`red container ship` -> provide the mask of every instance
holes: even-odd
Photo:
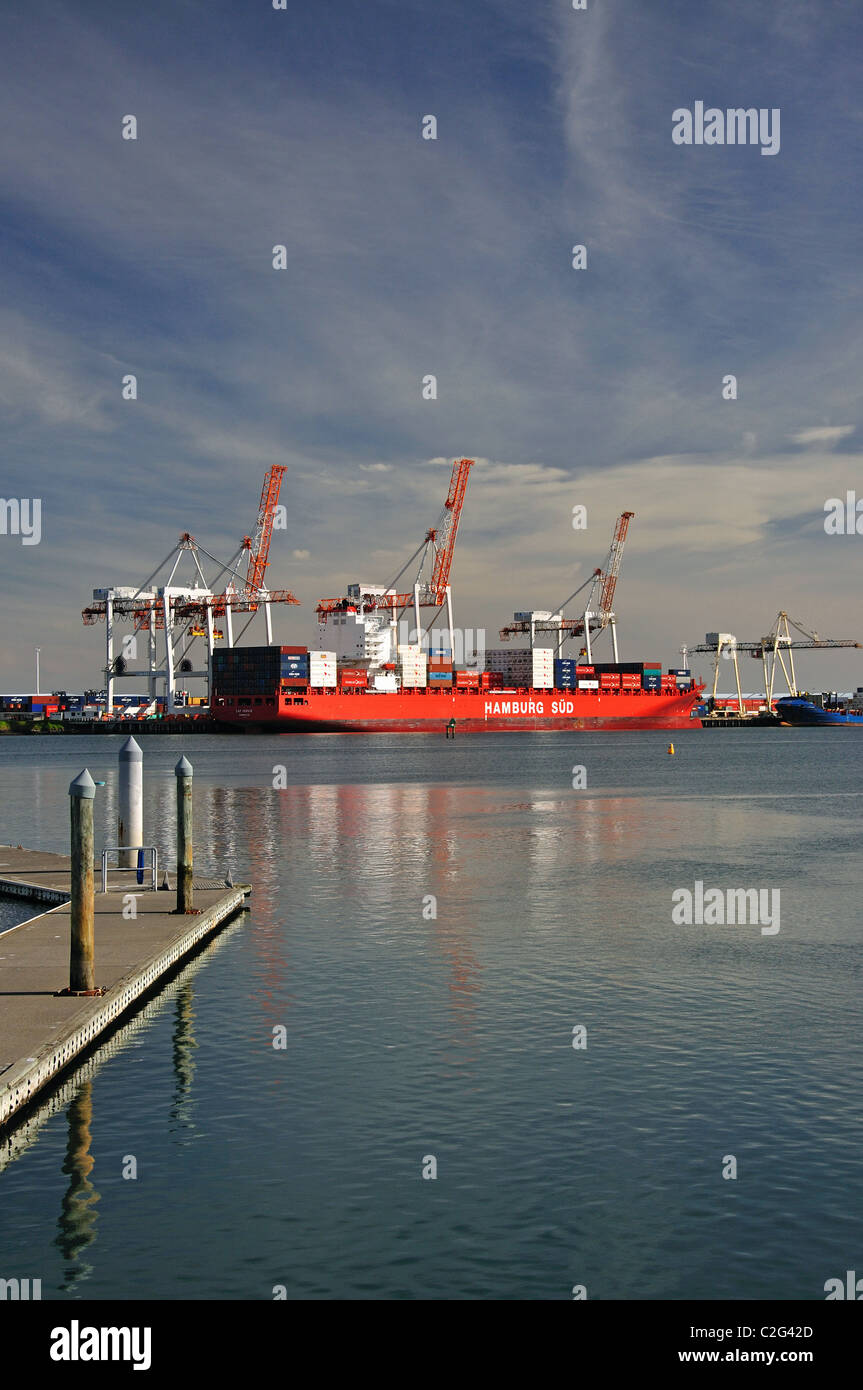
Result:
[[[683,689],[666,675],[652,687],[592,682],[597,688],[545,688],[504,686],[497,673],[472,672],[468,683],[463,672],[439,672],[450,684],[420,684],[420,679],[391,671],[371,677],[385,685],[380,689],[368,684],[370,674],[352,669],[335,677],[335,683],[316,685],[315,653],[305,655],[305,663],[297,651],[271,647],[219,652],[213,675],[212,717],[223,726],[262,732],[309,733],[442,732],[454,723],[457,732],[670,729],[701,727],[690,715],[704,687],[691,683]]]

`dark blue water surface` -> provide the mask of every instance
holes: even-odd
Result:
[[[146,836],[171,855],[175,761],[185,751],[194,763],[197,870],[252,881],[250,908],[34,1112],[0,1153],[0,1277],[42,1278],[44,1298],[272,1299],[275,1285],[300,1298],[570,1298],[577,1283],[594,1299],[824,1299],[824,1281],[862,1267],[860,920],[863,739],[853,730],[773,730],[676,733],[674,758],[662,733],[431,736],[145,738]],[[97,792],[97,839],[115,842],[117,737],[2,738],[2,841],[66,851],[69,782],[85,764],[108,784]],[[764,935],[759,925],[675,925],[671,894],[699,880],[707,887],[780,889],[780,932]],[[586,789],[572,789],[575,766],[585,767]]]

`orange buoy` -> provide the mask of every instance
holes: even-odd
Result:
[[[675,749],[673,743],[670,743],[667,752],[670,756],[675,754]]]

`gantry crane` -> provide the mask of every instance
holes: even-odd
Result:
[[[615,663],[618,659],[615,614],[613,610],[613,602],[621,565],[623,550],[633,512],[625,511],[617,520],[604,567],[598,568],[554,611],[515,615],[513,622],[500,630],[500,639],[505,640],[516,634],[529,633],[532,648],[536,632],[553,632],[557,637],[558,654],[562,650],[563,642],[569,638],[584,636],[587,659],[592,660],[591,632],[600,632],[610,625]],[[582,617],[575,619],[563,618],[563,612],[572,600],[589,585],[590,589]],[[600,591],[598,606],[594,612],[593,601],[598,587]]]
[[[358,596],[363,612],[391,610],[393,624],[410,606],[414,607],[418,639],[422,630],[420,607],[433,607],[440,611],[446,604],[451,647],[453,635],[453,623],[451,589],[449,581],[461,513],[471,470],[475,460],[463,458],[454,462],[447,496],[436,524],[428,530],[422,543],[404,565],[390,585],[365,591]],[[325,623],[329,615],[357,607],[357,597],[344,598],[319,601],[316,610],[319,622]],[[412,592],[398,592],[397,585],[405,573],[419,556],[420,560]],[[431,575],[425,581],[422,575],[431,561]]]
[[[770,632],[759,641],[741,642],[731,633],[708,633],[704,643],[683,648],[684,653],[709,653],[715,656],[712,698],[716,697],[720,658],[732,659],[735,674],[739,714],[744,715],[743,700],[737,654],[742,651],[763,663],[765,698],[768,709],[772,709],[777,661],[783,673],[789,696],[798,695],[793,655],[793,650],[833,650],[845,648],[861,648],[861,643],[853,639],[824,639],[781,610]],[[802,639],[791,637],[790,626],[802,635]],[[783,655],[786,650],[788,654],[788,668]]]
[[[245,536],[229,562],[222,564],[187,532],[182,533],[175,547],[140,586],[116,586],[93,590],[93,602],[81,613],[86,626],[106,620],[106,688],[108,713],[113,709],[114,679],[147,676],[151,701],[156,698],[156,680],[163,679],[169,709],[174,703],[177,670],[188,676],[205,678],[210,685],[214,644],[224,634],[214,626],[214,618],[225,619],[226,646],[234,647],[233,614],[248,613],[250,617],[238,636],[242,636],[262,605],[264,610],[268,646],[273,642],[271,604],[299,604],[289,590],[268,590],[264,581],[284,465],[274,465],[265,476],[254,537]],[[203,636],[207,642],[206,667],[196,670],[187,653],[191,643]],[[113,653],[116,620],[132,620],[133,635],[123,639],[121,656]],[[148,660],[144,669],[131,669],[129,664],[137,659],[137,633],[146,633]],[[164,632],[164,664],[157,661],[157,635]],[[192,571],[189,583],[176,582],[182,564]],[[219,568],[208,581],[200,556]]]

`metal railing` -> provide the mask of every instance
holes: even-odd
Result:
[[[143,883],[144,865],[140,860],[141,855],[150,855],[151,891],[157,891],[158,855],[158,849],[154,846],[124,846],[110,846],[103,848],[101,858],[101,893],[107,892],[108,856],[112,853],[134,853],[139,856],[139,863],[131,867],[117,867],[116,872],[136,873],[138,883]]]

